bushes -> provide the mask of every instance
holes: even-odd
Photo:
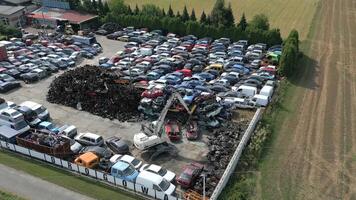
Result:
[[[21,38],[22,36],[22,34],[20,30],[14,27],[2,24],[1,22],[0,25],[0,36],[4,36],[2,37],[3,39],[5,35],[8,38],[17,37]]]
[[[299,35],[297,31],[296,30],[292,30],[289,35],[287,39],[285,41],[283,46],[283,50],[280,61],[279,67],[279,71],[280,75],[288,77],[294,76],[293,75],[296,70],[297,65],[298,61],[299,49]]]

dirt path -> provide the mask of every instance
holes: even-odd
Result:
[[[262,173],[263,178],[270,179],[265,181],[275,185],[271,187],[262,183],[264,199],[356,199],[356,63],[356,0],[321,0],[320,20],[316,21],[315,33],[312,38],[308,56],[316,62],[307,67],[314,68],[307,70],[299,83],[301,87],[297,89],[299,106],[294,114],[295,116],[284,124],[272,148],[270,158],[275,157],[270,161],[265,162],[277,162],[272,165],[278,167],[266,169]]]

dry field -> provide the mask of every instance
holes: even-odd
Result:
[[[297,29],[301,34],[301,39],[305,39],[311,24],[311,20],[315,12],[318,0],[225,0],[226,3],[231,2],[235,17],[235,21],[239,20],[243,12],[246,14],[247,19],[251,19],[254,15],[264,13],[269,17],[271,26],[273,27],[280,28],[283,36],[287,36],[290,30],[293,28]],[[194,8],[198,18],[203,10],[209,14],[216,0],[125,0],[125,2],[134,8],[136,4],[140,6],[149,3],[157,5],[163,8],[167,11],[170,4],[175,12],[179,11],[182,13],[185,4],[187,6],[189,13],[193,7]]]
[[[307,42],[311,45],[305,51],[309,59],[303,75],[296,83],[296,95],[287,100],[297,106],[278,131],[278,135],[271,147],[269,154],[263,162],[258,184],[259,192],[258,198],[267,199],[356,199],[356,37],[355,33],[356,27],[356,0],[322,0],[311,35]]]

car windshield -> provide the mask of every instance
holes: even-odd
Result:
[[[128,176],[134,173],[135,172],[135,168],[130,165],[123,171],[123,175],[126,176]]]
[[[40,107],[35,110],[34,111],[38,114],[39,114],[43,113],[46,109],[42,106]]]
[[[160,176],[164,176],[167,172],[167,170],[163,168],[161,168],[158,172],[158,173]]]
[[[21,121],[19,122],[14,125],[14,129],[17,130],[19,130],[26,127],[27,125],[28,124],[24,121]]]
[[[170,183],[166,180],[164,178],[161,182],[160,184],[159,182],[159,187],[164,191],[165,191],[170,187]]]
[[[137,159],[134,159],[131,163],[135,166],[139,164],[141,162]]]

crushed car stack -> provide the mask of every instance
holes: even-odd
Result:
[[[112,119],[116,118],[121,121],[126,121],[139,115],[137,109],[140,99],[140,92],[138,89],[123,85],[117,84],[115,82],[116,75],[100,68],[99,67],[86,65],[86,66],[72,70],[66,72],[54,80],[51,85],[47,96],[47,100],[52,103],[61,104],[89,112],[93,114]]]

